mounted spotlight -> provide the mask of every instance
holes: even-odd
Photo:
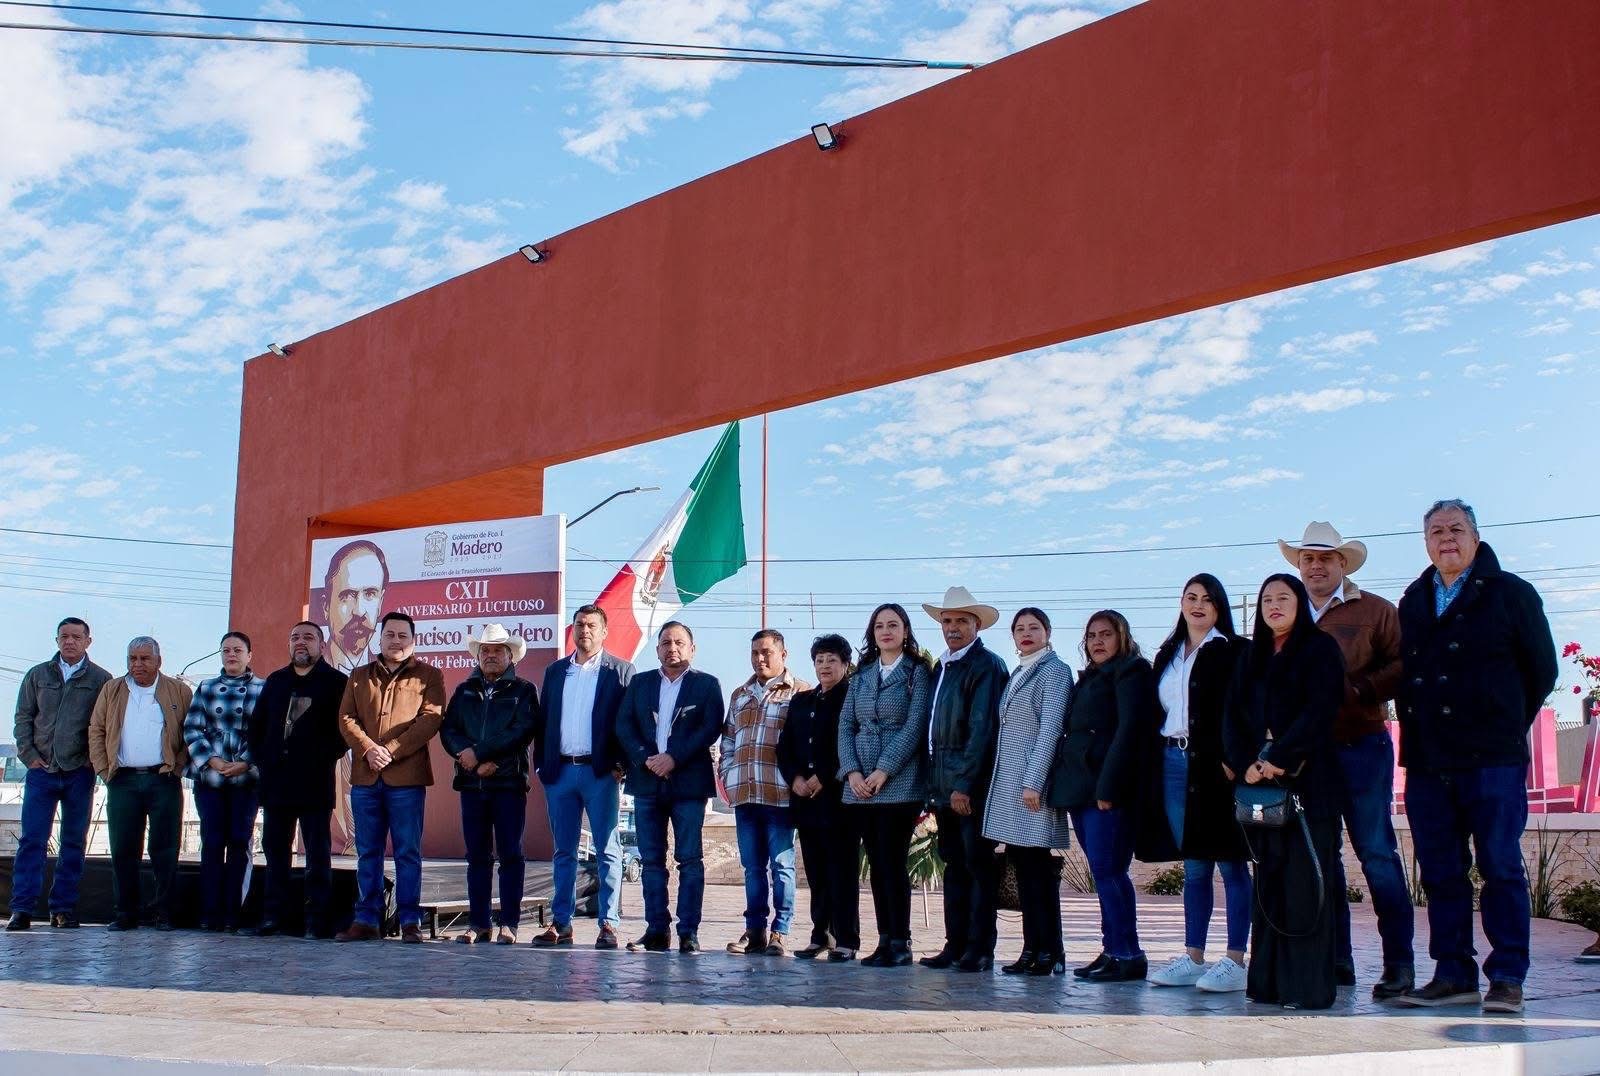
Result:
[[[548,258],[547,252],[541,250],[531,243],[520,247],[519,252],[531,263],[540,263]]]
[[[285,358],[289,355],[291,349],[274,342],[268,344],[268,351],[278,357]]]
[[[832,150],[838,146],[838,138],[831,126],[826,123],[820,123],[811,127],[811,132],[819,148],[824,151]]]

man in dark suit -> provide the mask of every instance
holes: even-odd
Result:
[[[617,772],[623,760],[616,742],[616,719],[635,666],[604,651],[603,644],[608,632],[606,612],[592,603],[578,608],[572,620],[573,653],[548,666],[543,681],[544,718],[534,740],[539,777],[544,786],[554,842],[554,889],[551,925],[532,941],[537,947],[573,944],[571,923],[576,903],[577,857],[582,819],[586,812],[597,853],[599,872],[599,928],[595,949],[618,949],[619,898],[621,847],[618,835],[619,795]]]
[[[646,932],[628,946],[629,951],[666,952],[670,947],[670,925],[665,858],[667,827],[670,820],[679,879],[677,914],[680,953],[699,952],[698,932],[705,884],[700,837],[707,803],[716,792],[711,747],[721,736],[724,715],[723,692],[716,677],[690,668],[695,646],[688,626],[673,620],[660,629],[656,649],[661,669],[639,673],[629,683],[617,723],[617,737],[628,764],[626,791],[634,798],[634,818],[642,864]]]

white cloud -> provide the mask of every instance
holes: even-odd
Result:
[[[1489,241],[1480,244],[1448,250],[1402,263],[1408,267],[1438,273],[1451,273],[1482,263],[1488,259],[1494,247],[1494,241]]]
[[[894,476],[897,480],[909,483],[914,490],[921,491],[929,490],[950,484],[951,480],[942,467],[930,466],[901,471]]]
[[[1589,309],[1600,309],[1600,287],[1579,290],[1574,297],[1576,309],[1584,310]]]
[[[1559,317],[1535,325],[1524,331],[1522,335],[1527,336],[1552,335],[1558,335],[1572,329],[1573,323],[1565,317]]]
[[[1364,404],[1386,402],[1391,394],[1371,390],[1333,387],[1312,392],[1296,391],[1284,394],[1263,396],[1252,401],[1246,411],[1253,416],[1271,415],[1280,412],[1327,413],[1346,409]]]
[[[1436,305],[1413,308],[1406,311],[1402,317],[1401,333],[1429,332],[1451,324],[1445,307]]]
[[[1216,484],[1223,490],[1235,491],[1285,480],[1298,480],[1304,476],[1299,472],[1280,468],[1268,467],[1257,471],[1232,475],[1219,480]]]
[[[1488,301],[1514,292],[1528,283],[1528,277],[1512,273],[1497,273],[1485,278],[1468,283],[1456,301],[1463,303],[1471,303]]]

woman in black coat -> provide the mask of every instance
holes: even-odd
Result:
[[[1252,894],[1246,849],[1233,810],[1233,772],[1224,756],[1223,727],[1226,696],[1240,648],[1225,588],[1213,574],[1199,573],[1184,585],[1177,624],[1158,651],[1153,664],[1159,702],[1146,769],[1158,778],[1144,781],[1146,795],[1136,853],[1144,862],[1182,859],[1184,867],[1183,901],[1186,951],[1151,974],[1150,981],[1157,986],[1193,987],[1210,992],[1231,992],[1245,989],[1245,956],[1252,916]],[[1219,867],[1224,881],[1227,935],[1226,956],[1207,967],[1205,951],[1214,902],[1214,875]]]
[[[1331,866],[1339,851],[1340,815],[1334,720],[1344,694],[1344,664],[1337,642],[1313,624],[1307,593],[1297,577],[1277,573],[1264,581],[1258,600],[1258,618],[1253,640],[1238,664],[1229,697],[1225,735],[1230,766],[1248,786],[1275,782],[1286,786],[1301,808],[1305,825],[1292,817],[1284,827],[1250,826],[1247,834],[1255,866],[1255,899],[1258,913],[1248,972],[1247,996],[1253,1001],[1307,1009],[1329,1008],[1335,1000],[1337,902],[1345,899]]]
[[[1083,649],[1087,664],[1072,695],[1048,799],[1049,805],[1067,809],[1093,875],[1101,911],[1103,952],[1090,964],[1075,970],[1075,976],[1095,983],[1143,980],[1148,965],[1138,940],[1135,891],[1129,874],[1134,848],[1138,777],[1138,743],[1147,736],[1155,696],[1150,663],[1139,652],[1125,616],[1111,609],[1093,613],[1085,629]]]

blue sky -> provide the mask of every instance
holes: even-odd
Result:
[[[92,39],[0,30],[0,190],[0,526],[223,544],[231,539],[241,364],[271,340],[294,340],[546,237],[923,86],[936,74],[653,64]],[[1183,552],[1173,546],[1295,538],[1310,519],[1329,519],[1349,535],[1412,530],[1433,498],[1464,496],[1488,525],[1594,511],[1592,414],[1600,403],[1600,222],[1591,219],[772,415],[770,619],[801,652],[816,628],[860,637],[867,612],[881,597],[920,603],[961,582],[1006,611],[1037,603],[1052,613],[1065,651],[1093,608],[1122,607],[1150,647],[1173,621],[1181,582],[1196,570],[1217,571],[1237,598],[1282,563],[1271,546]],[[924,4],[830,0],[628,0],[603,4],[475,5],[472,27],[991,60],[1127,5],[1027,0]],[[226,625],[227,550],[0,536],[0,692],[14,686],[15,670],[49,655],[54,622],[71,612],[94,623],[98,660],[116,669],[127,637],[149,631],[165,643],[169,672],[209,651]],[[662,492],[621,499],[570,532],[569,604],[591,597],[684,487],[717,436],[709,430],[554,469],[547,477],[547,510],[579,513],[609,488],[660,484]],[[1600,647],[1600,521],[1487,529],[1505,561],[1540,584],[1558,636]],[[758,570],[752,566],[687,611],[702,640],[701,664],[729,681],[746,674],[745,641],[757,625]],[[218,12],[469,26],[436,4],[209,6]],[[1420,537],[1377,538],[1359,580],[1392,597],[1424,566]],[[748,545],[758,549],[759,419],[744,424]],[[848,563],[849,557],[929,557],[906,563]]]

